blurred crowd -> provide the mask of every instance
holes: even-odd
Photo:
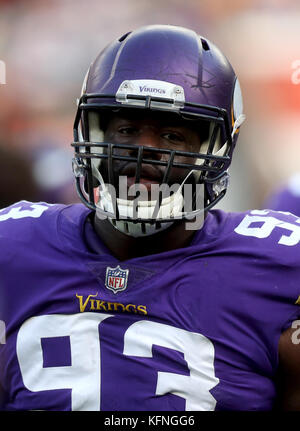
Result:
[[[233,65],[240,79],[243,91],[246,120],[241,132],[231,171],[232,180],[228,195],[218,207],[237,211],[260,206],[269,193],[295,172],[300,171],[300,82],[292,78],[300,62],[300,2],[296,0],[206,0],[163,0],[150,2],[146,0],[114,0],[110,2],[95,0],[0,0],[0,60],[6,64],[6,83],[0,86],[0,208],[21,199],[68,203],[78,201],[74,188],[71,167],[72,150],[70,146],[77,98],[80,92],[82,81],[88,66],[102,48],[113,39],[139,26],[158,23],[186,26],[205,36],[221,48]]]

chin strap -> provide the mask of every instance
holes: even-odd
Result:
[[[99,182],[101,187],[101,197],[96,205],[96,214],[100,219],[107,218],[116,229],[127,235],[135,237],[142,237],[149,236],[162,231],[173,225],[174,221],[160,222],[159,219],[171,218],[181,213],[184,203],[181,186],[173,195],[163,199],[159,208],[157,216],[153,217],[157,202],[156,200],[152,201],[139,201],[137,205],[135,200],[130,200],[117,198],[116,203],[120,217],[125,220],[114,220],[114,207],[111,194],[104,182],[99,170],[95,168],[93,174]],[[135,207],[136,205],[136,217],[140,219],[153,219],[152,223],[140,221],[138,222],[131,220],[134,217]]]
[[[129,236],[136,237],[134,238],[149,236],[155,234],[164,230],[171,226],[174,222],[163,223],[155,222],[153,224],[142,222],[122,221],[124,220],[117,221],[113,219],[109,218],[109,220],[114,227],[119,231]]]
[[[166,229],[174,223],[174,221],[166,222],[159,222],[159,219],[166,218],[171,218],[182,210],[183,204],[183,198],[181,190],[178,191],[171,196],[162,200],[157,217],[153,218],[153,223],[139,221],[139,222],[132,220],[134,211],[134,207],[136,204],[133,200],[117,199],[117,203],[119,214],[119,216],[125,220],[116,220],[108,214],[114,213],[111,195],[107,189],[101,190],[101,198],[96,206],[96,214],[103,218],[105,213],[109,220],[116,229],[127,235],[135,237],[142,237],[152,235]],[[137,205],[137,218],[142,219],[151,219],[155,209],[157,201],[140,201]]]

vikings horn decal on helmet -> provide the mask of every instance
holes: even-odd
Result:
[[[155,25],[144,27],[126,34],[106,47],[91,65],[85,77],[74,123],[74,146],[73,170],[75,175],[77,191],[82,201],[101,218],[108,218],[116,228],[124,233],[135,236],[150,235],[167,227],[179,219],[190,219],[211,208],[224,196],[228,183],[228,171],[240,126],[244,119],[241,89],[234,71],[227,59],[213,43],[189,29],[166,25]],[[184,152],[174,149],[147,148],[142,146],[118,144],[104,141],[106,119],[112,113],[130,109],[158,111],[163,115],[167,113],[192,123],[202,132],[207,131],[199,152]],[[147,194],[142,199],[139,184],[140,173],[147,166],[156,164],[165,169],[154,199]],[[128,163],[135,166],[134,176],[136,189],[131,197],[120,181],[120,166]],[[182,171],[179,184],[170,192],[172,173],[174,169]],[[203,190],[204,202],[197,199],[199,190]],[[191,186],[188,200],[183,191]]]

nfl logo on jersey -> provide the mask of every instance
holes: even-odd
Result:
[[[105,286],[116,294],[117,292],[122,291],[126,289],[127,285],[129,270],[123,270],[119,265],[115,268],[107,267],[106,271],[106,275]]]

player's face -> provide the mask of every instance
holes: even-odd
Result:
[[[201,140],[199,134],[199,126],[191,126],[190,122],[166,113],[156,112],[145,112],[137,110],[133,112],[113,114],[107,123],[105,132],[104,141],[113,143],[140,146],[171,150],[177,150],[189,152],[199,152],[201,145]],[[144,185],[149,192],[152,184],[161,184],[166,167],[162,166],[143,163],[141,170],[140,179],[139,183]],[[128,187],[135,183],[136,167],[136,162],[118,161],[114,160],[114,170],[115,176],[126,176]],[[170,174],[169,185],[182,182],[188,172],[187,170],[173,167]],[[151,160],[155,160],[168,161],[169,154],[153,153],[144,149],[144,157]],[[116,150],[115,154],[123,155],[138,156],[136,147],[131,150]],[[192,163],[191,158],[180,157],[176,156],[174,162]]]

